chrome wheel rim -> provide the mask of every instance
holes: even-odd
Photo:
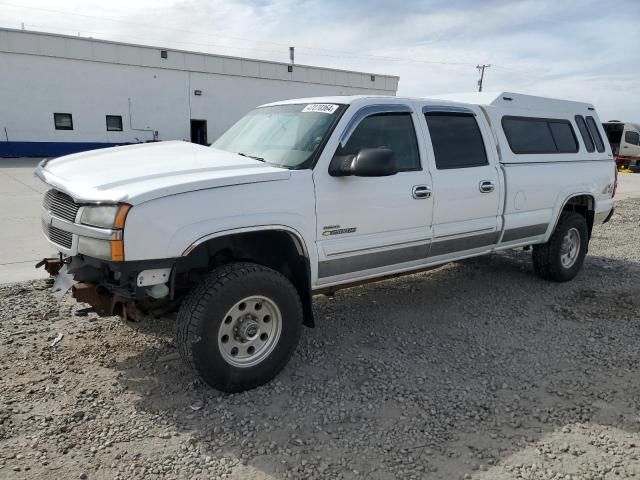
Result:
[[[254,366],[262,362],[273,350],[278,343],[282,328],[282,315],[276,304],[267,297],[256,295],[242,299],[233,306],[226,314],[221,323],[218,334],[218,348],[225,361],[235,367],[244,368]]]
[[[564,268],[571,268],[575,263],[579,255],[581,243],[581,239],[579,231],[575,228],[570,228],[563,239],[561,250],[561,263]]]

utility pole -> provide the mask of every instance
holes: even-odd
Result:
[[[488,68],[492,66],[489,64],[483,64],[481,65],[477,65],[476,67],[477,69],[480,73],[480,78],[478,81],[478,92],[482,92],[483,83],[485,68]]]

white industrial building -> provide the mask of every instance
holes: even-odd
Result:
[[[396,95],[398,77],[191,52],[78,37],[11,29],[0,29],[0,156],[55,156],[73,152],[121,144],[159,140],[182,139],[205,144],[211,142],[245,113],[260,104],[290,98],[326,95],[374,94]]]

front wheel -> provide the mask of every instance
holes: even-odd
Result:
[[[545,279],[559,282],[563,282],[573,279],[582,267],[587,250],[589,240],[587,223],[585,217],[577,213],[565,211],[561,213],[558,223],[548,242],[541,245],[533,245],[533,259],[534,269],[538,275]]]
[[[302,308],[298,292],[288,279],[278,272],[260,265],[245,262],[226,265],[215,270],[185,298],[177,318],[177,343],[181,356],[200,376],[208,385],[225,392],[237,392],[253,388],[266,383],[278,374],[288,361],[295,350],[302,328]]]

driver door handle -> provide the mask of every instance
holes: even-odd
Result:
[[[482,193],[488,193],[493,192],[495,188],[495,184],[491,181],[487,180],[484,180],[479,183],[479,191]]]
[[[430,187],[426,185],[417,185],[412,188],[412,195],[414,199],[425,199],[430,197],[431,195],[431,187]]]

